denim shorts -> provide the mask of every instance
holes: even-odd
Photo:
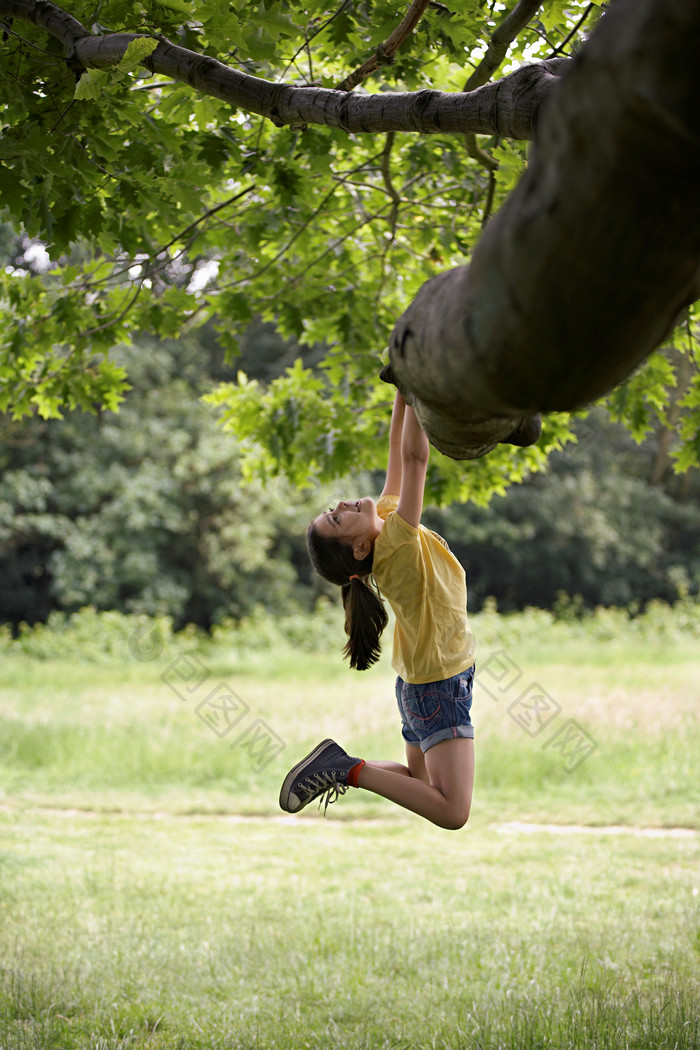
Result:
[[[407,743],[421,748],[424,753],[430,748],[441,741],[457,737],[474,738],[474,731],[470,716],[473,680],[475,667],[473,666],[453,677],[441,681],[419,684],[406,683],[400,676],[396,680],[396,697],[402,721],[402,735]]]

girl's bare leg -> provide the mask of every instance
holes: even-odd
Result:
[[[423,753],[419,746],[406,743],[407,766],[391,761],[368,761],[366,764],[374,768],[387,770],[403,776],[409,776],[429,782],[429,778],[427,772]]]
[[[420,746],[412,745],[406,743],[406,752],[409,771],[411,776],[417,779],[430,783],[430,779],[426,768],[425,757]]]
[[[366,765],[371,766],[376,769],[379,769],[389,771],[398,775],[407,776],[412,776],[410,770],[407,766],[391,761],[373,761],[366,761]]]
[[[419,756],[411,753],[421,749],[407,748],[408,768],[395,763],[366,763],[359,773],[358,786],[371,791],[419,815],[441,827],[455,830],[464,826],[469,818],[474,776],[474,741],[467,738],[455,738],[440,742]]]

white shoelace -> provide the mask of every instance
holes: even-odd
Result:
[[[299,783],[299,787],[306,792],[306,804],[319,795],[319,810],[325,799],[324,812],[324,817],[329,804],[334,803],[340,796],[345,794],[348,789],[346,784],[338,783],[334,773],[327,771],[307,776]]]

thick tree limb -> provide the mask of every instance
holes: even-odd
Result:
[[[451,93],[428,90],[416,92],[359,95],[347,91],[276,84],[236,71],[221,62],[161,39],[158,45],[143,65],[155,73],[183,82],[197,91],[226,101],[236,108],[268,118],[278,126],[314,124],[340,128],[350,133],[404,131],[424,134],[473,132],[519,139],[532,139],[539,108],[568,62],[565,58],[525,67],[498,82],[468,93]],[[70,15],[47,0],[0,0],[0,17],[27,21],[44,29],[64,45],[67,60],[77,68],[108,68],[120,62],[130,41],[144,34],[115,33],[95,36]]]
[[[700,71],[695,48],[700,35],[700,0],[617,0],[555,89],[541,113],[528,171],[483,235],[470,265],[442,273],[425,284],[396,325],[390,343],[391,370],[398,385],[413,404],[433,444],[455,458],[473,458],[514,435],[520,444],[525,431],[537,432],[537,412],[577,409],[610,391],[662,342],[682,309],[700,295]]]

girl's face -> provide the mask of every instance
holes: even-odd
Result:
[[[376,504],[370,496],[354,501],[341,501],[335,506],[317,517],[314,522],[319,534],[325,537],[334,537],[343,543],[354,546],[358,542],[365,540],[373,542],[381,530],[383,522],[376,513]]]

